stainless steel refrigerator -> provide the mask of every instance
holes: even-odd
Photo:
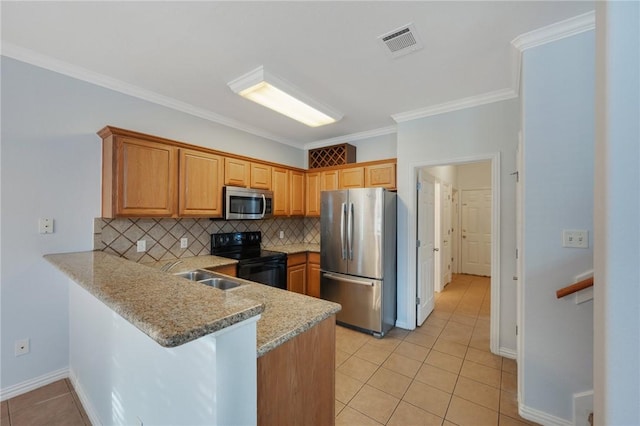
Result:
[[[381,337],[395,325],[396,315],[396,194],[381,188],[363,188],[334,191],[322,191],[321,199],[321,298],[342,304],[342,309],[337,315],[338,322]]]

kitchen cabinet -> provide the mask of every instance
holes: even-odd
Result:
[[[226,185],[244,187],[249,187],[250,183],[250,163],[249,161],[233,158],[225,157],[224,184]]]
[[[237,276],[237,264],[232,264],[230,265],[226,265],[213,268],[209,268],[214,272],[235,277]]]
[[[335,190],[339,189],[339,174],[338,170],[332,170],[330,171],[323,171],[321,177],[321,191],[326,191]]]
[[[250,187],[256,189],[260,189],[271,190],[272,184],[272,167],[267,165],[251,162],[250,167]]]
[[[320,298],[320,283],[321,279],[320,274],[320,254],[315,252],[308,252],[307,259],[307,276],[306,289],[305,293],[310,296]]]
[[[384,164],[380,164],[368,166],[365,167],[365,187],[383,187],[389,189],[396,189],[396,163],[386,163]]]
[[[353,167],[339,170],[339,189],[360,188],[364,187],[364,167]]]
[[[307,252],[303,253],[290,254],[287,258],[287,290],[303,294],[305,294],[306,289],[307,271]]]
[[[204,152],[186,149],[179,149],[179,171],[178,214],[182,217],[194,216],[199,217],[222,217],[223,212],[222,201],[222,183],[224,176],[224,160],[222,156],[211,154]]]
[[[318,217],[320,216],[320,203],[321,181],[321,172],[306,173],[305,184],[306,198],[305,215],[311,217],[313,216]]]
[[[290,185],[289,189],[290,199],[289,216],[303,216],[305,212],[305,187],[304,172],[289,170],[290,181],[289,179]]]
[[[335,425],[335,314],[326,319],[257,359],[257,424],[261,426],[282,425]]]
[[[115,134],[108,127],[98,133],[103,139],[103,161],[102,178],[103,182],[102,201],[102,216],[107,218],[122,217],[170,217],[176,215],[178,159],[178,151],[176,147],[157,142],[144,140]]]
[[[272,167],[272,174],[273,208],[273,216],[289,216],[289,177],[287,169],[276,167]]]

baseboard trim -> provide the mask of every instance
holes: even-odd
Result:
[[[517,359],[517,352],[514,350],[507,348],[503,347],[499,347],[499,355],[504,357],[507,358],[513,359]]]
[[[561,418],[552,415],[532,408],[524,405],[519,403],[519,413],[522,418],[547,426],[572,426],[573,424],[571,421]]]
[[[26,381],[10,386],[0,390],[0,402],[23,394],[62,379],[69,378],[69,367],[63,368]]]
[[[76,375],[72,369],[70,369],[69,374],[69,378],[80,401],[89,419],[93,425],[102,425],[90,400],[87,396],[81,384],[78,380]]]

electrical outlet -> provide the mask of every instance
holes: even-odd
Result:
[[[137,252],[145,252],[146,250],[146,240],[138,240],[137,243]]]
[[[30,350],[29,343],[29,339],[24,339],[20,340],[15,341],[15,357],[23,355],[28,354]]]
[[[282,239],[284,238],[284,231],[279,231],[279,238]]]
[[[185,237],[180,239],[180,248],[184,248],[183,249],[188,247],[188,238]]]
[[[42,234],[48,234],[53,233],[53,228],[54,220],[51,218],[40,218],[39,221],[39,233]]]
[[[588,230],[563,230],[562,235],[562,246],[572,248],[589,248],[588,235]]]

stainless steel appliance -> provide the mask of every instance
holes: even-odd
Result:
[[[224,218],[228,220],[261,219],[272,217],[273,193],[272,191],[229,186],[225,186],[223,193],[223,200]]]
[[[286,282],[287,278],[286,269],[287,255],[283,253],[265,250],[261,249],[261,231],[251,232],[221,233],[211,235],[211,254],[214,255],[238,260],[237,269],[237,277],[286,290]]]
[[[334,191],[322,191],[321,199],[321,298],[342,304],[342,309],[337,315],[338,322],[381,337],[395,325],[396,315],[396,194],[381,188],[364,188]]]

